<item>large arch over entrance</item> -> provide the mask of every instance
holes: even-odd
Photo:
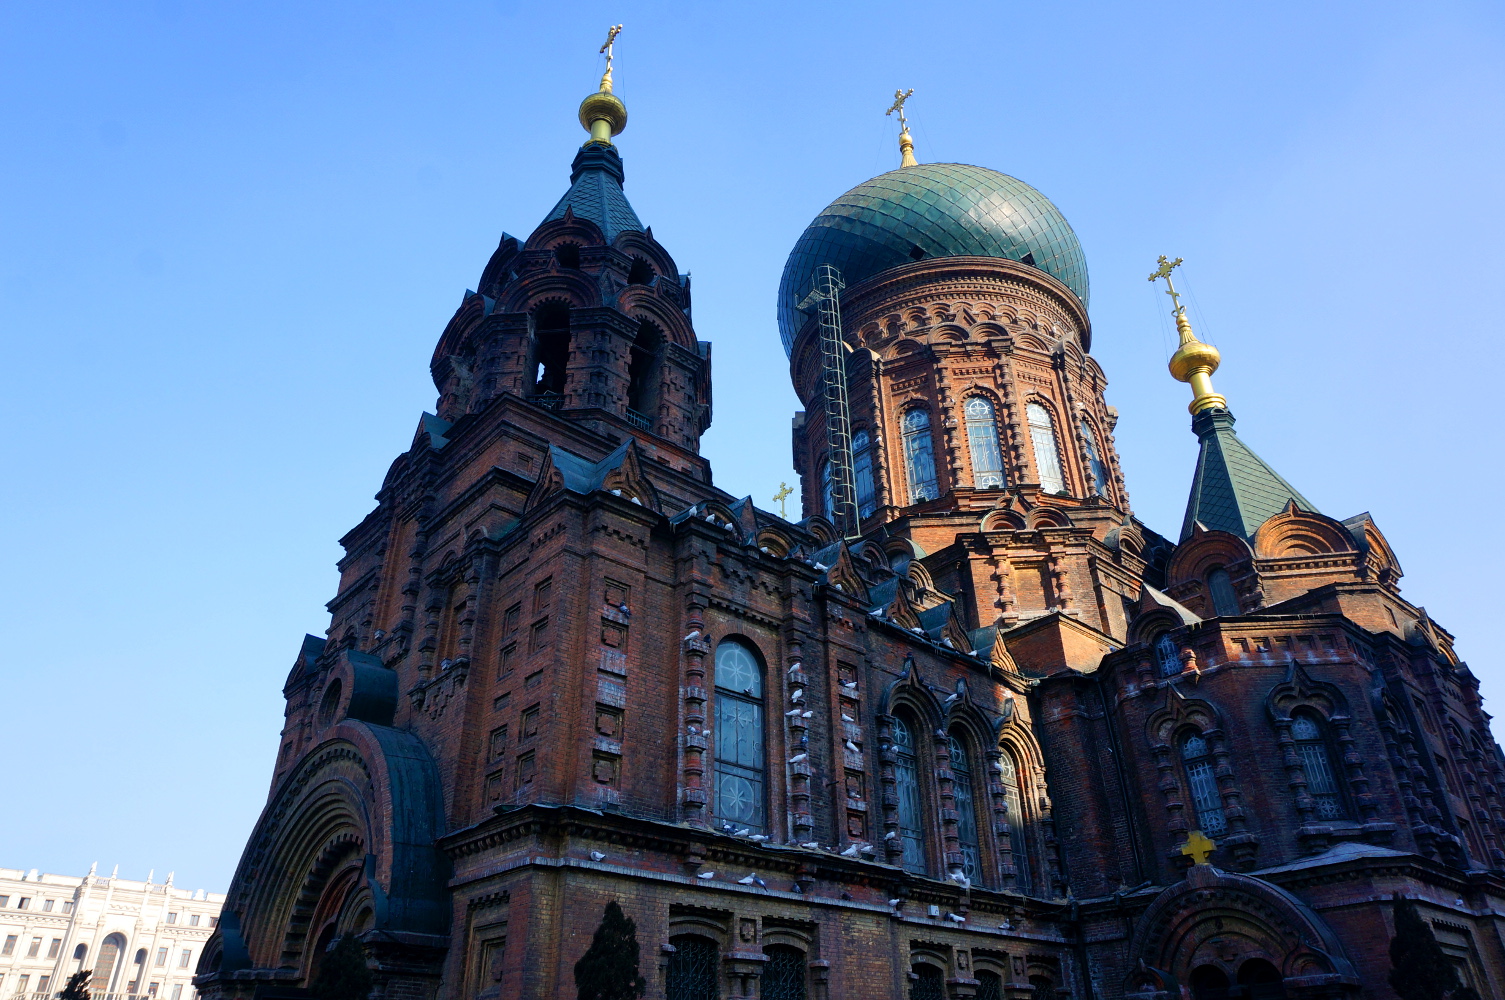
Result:
[[[1360,982],[1333,931],[1314,911],[1283,889],[1253,877],[1225,872],[1206,865],[1193,867],[1185,881],[1162,891],[1136,923],[1129,954],[1136,966],[1126,982],[1126,994],[1139,1000],[1181,998],[1183,987],[1191,997],[1218,1000],[1236,985],[1256,989],[1261,1000],[1339,998],[1357,995]]]

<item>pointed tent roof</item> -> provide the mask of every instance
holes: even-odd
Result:
[[[1193,419],[1193,429],[1200,441],[1200,451],[1180,539],[1185,542],[1199,522],[1207,529],[1225,531],[1249,540],[1264,522],[1294,502],[1299,509],[1317,512],[1316,508],[1239,438],[1233,428],[1236,419],[1225,409],[1210,409],[1198,413]]]
[[[544,222],[563,218],[569,209],[576,218],[588,219],[601,229],[609,245],[622,231],[644,231],[644,227],[623,192],[624,170],[620,155],[614,147],[591,142],[581,148],[573,161],[570,188],[546,217]]]

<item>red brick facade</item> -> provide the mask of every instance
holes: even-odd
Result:
[[[697,442],[710,421],[710,349],[692,330],[689,281],[647,230],[616,234],[570,208],[521,242],[507,236],[441,337],[432,365],[440,402],[388,473],[374,511],[347,536],[328,640],[307,640],[286,683],[287,719],[267,810],[251,837],[198,983],[213,998],[304,997],[332,940],[353,933],[365,944],[382,997],[573,998],[572,970],[611,899],[636,921],[649,997],[966,997],[1387,996],[1390,895],[1412,896],[1481,996],[1505,990],[1502,767],[1472,675],[1452,654],[1449,635],[1398,593],[1399,563],[1368,517],[1337,521],[1293,504],[1247,537],[1200,527],[1174,545],[1131,515],[1085,309],[1066,286],[1023,262],[977,257],[927,259],[888,270],[844,293],[853,428],[866,433],[871,484],[862,537],[841,540],[821,514],[824,451],[813,321],[796,338],[790,370],[809,412],[793,433],[807,518],[795,525],[716,490]],[[598,169],[620,180],[615,150],[587,146],[576,172]],[[1181,848],[1196,829],[1213,837],[1212,863],[1193,866]]]

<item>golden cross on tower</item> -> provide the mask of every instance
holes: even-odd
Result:
[[[1166,293],[1172,297],[1174,306],[1173,313],[1178,315],[1184,310],[1179,301],[1179,295],[1173,286],[1172,273],[1173,269],[1182,264],[1184,259],[1178,257],[1175,261],[1169,261],[1165,255],[1161,255],[1158,260],[1159,268],[1147,279],[1152,282],[1162,278],[1166,280],[1168,288]]]
[[[908,98],[915,92],[911,88],[907,91],[896,89],[894,102],[885,113],[886,116],[897,112],[901,126],[901,130],[907,129],[907,121],[904,111],[904,105]]]
[[[912,88],[906,91],[902,89],[896,89],[894,102],[884,114],[887,116],[897,112],[901,129],[899,140],[901,155],[901,168],[919,166],[913,154],[913,142],[908,129],[904,108],[905,103],[914,92]]]
[[[780,503],[781,509],[781,518],[787,521],[787,512],[785,506],[786,498],[794,492],[787,484],[781,481],[780,488],[771,498]]]
[[[1210,855],[1216,848],[1216,844],[1208,838],[1198,829],[1190,832],[1187,839],[1180,852],[1191,859],[1195,865],[1205,865]]]
[[[606,65],[601,84],[601,91],[607,93],[612,92],[613,45],[615,38],[622,32],[623,24],[609,27],[607,39],[598,51],[606,55]]]

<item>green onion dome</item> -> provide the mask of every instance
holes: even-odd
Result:
[[[994,170],[966,164],[929,163],[893,170],[864,182],[832,202],[805,230],[786,262],[779,291],[778,320],[786,355],[805,319],[797,305],[810,290],[814,269],[821,264],[835,265],[848,287],[886,270],[918,260],[955,256],[983,256],[1021,261],[1046,272],[1065,284],[1087,307],[1089,288],[1085,259],[1075,233],[1054,204],[1029,184]]]

